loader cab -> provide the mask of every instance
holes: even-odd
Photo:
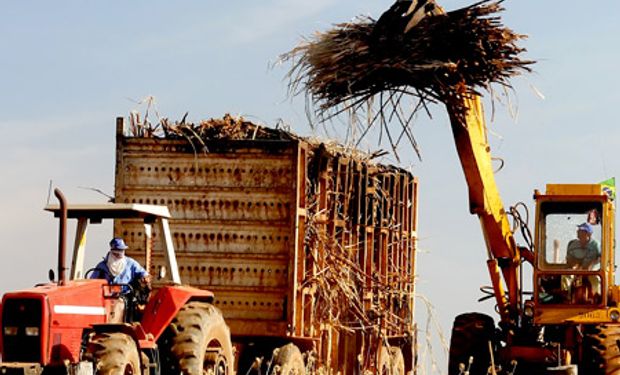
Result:
[[[540,308],[551,307],[585,308],[597,306],[608,306],[608,291],[613,280],[613,233],[614,209],[611,196],[604,192],[600,184],[577,185],[552,184],[547,186],[546,194],[535,193],[536,205],[536,266],[534,270],[534,302]]]

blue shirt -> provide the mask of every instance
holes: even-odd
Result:
[[[114,277],[109,270],[107,264],[107,256],[102,261],[98,263],[95,270],[90,277],[92,279],[105,279],[112,284],[130,284],[133,280],[145,277],[148,273],[139,263],[130,257],[126,257],[126,265],[123,271],[118,275]],[[125,292],[129,291],[128,286],[123,286],[121,291]],[[98,269],[105,271],[106,272],[99,271]]]

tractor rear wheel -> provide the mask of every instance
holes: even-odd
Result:
[[[173,374],[200,375],[204,374],[217,375],[228,375],[233,373],[234,362],[229,328],[226,324],[219,309],[208,303],[202,302],[188,302],[179,312],[167,328],[159,342],[162,354],[162,373]]]
[[[488,315],[477,313],[466,313],[456,317],[454,322],[450,344],[449,359],[449,375],[457,375],[462,373],[461,366],[464,366],[465,371],[469,366],[469,374],[474,375],[486,375],[491,363],[491,354],[489,350],[489,341],[493,346],[494,340],[493,339],[495,328],[493,319]],[[472,362],[470,366],[470,358]]]
[[[292,342],[277,349],[272,367],[273,369],[271,374],[276,375],[304,375],[306,374],[304,362],[302,354],[298,347]]]
[[[128,335],[121,333],[100,333],[94,335],[90,340],[86,349],[85,357],[93,361],[93,366],[97,375],[118,375],[141,374],[139,354],[135,341]]]
[[[614,325],[596,325],[592,326],[587,326],[584,331],[583,348],[583,360],[578,371],[594,375],[620,375],[620,351],[618,344],[620,337],[620,326]]]

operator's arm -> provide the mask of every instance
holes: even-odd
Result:
[[[151,284],[150,276],[148,272],[136,261],[131,258],[127,258],[127,267],[131,269],[132,277],[130,283],[134,289],[134,294],[135,300],[139,305],[143,305],[147,303],[152,289]]]
[[[594,270],[596,265],[600,264],[600,260],[601,254],[600,247],[597,241],[592,239],[587,246],[587,252],[586,256],[584,260],[584,268],[588,270]]]
[[[148,285],[150,284],[150,276],[147,270],[144,269],[140,264],[140,263],[131,258],[127,257],[127,267],[130,269],[132,277],[132,281],[137,280],[142,281]]]
[[[569,268],[574,268],[580,265],[580,259],[578,259],[575,255],[575,249],[580,247],[579,242],[578,240],[574,239],[568,243],[566,253],[566,263]]]
[[[100,262],[96,265],[94,271],[90,274],[89,278],[92,279],[106,279],[107,277],[106,273],[107,271],[107,266],[105,260]]]

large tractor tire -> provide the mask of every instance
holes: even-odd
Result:
[[[620,340],[620,326],[614,325],[596,325],[587,327],[584,331],[583,348],[583,359],[579,369],[579,373],[598,375],[620,375],[620,350],[619,346]]]
[[[491,363],[491,355],[489,349],[489,341],[494,346],[494,334],[495,328],[493,319],[488,315],[477,313],[466,313],[456,317],[453,325],[449,355],[449,375],[457,375],[461,373],[460,365],[467,369],[472,358],[471,366],[469,369],[469,375],[486,375]]]
[[[159,341],[162,361],[162,374],[208,375],[232,375],[234,363],[229,327],[226,325],[219,309],[208,303],[200,302],[190,302],[181,309],[167,328]]]
[[[92,360],[94,369],[96,375],[118,375],[141,374],[138,349],[134,340],[128,335],[121,333],[101,333],[93,335],[88,344],[86,349],[85,358]]]
[[[292,342],[277,349],[277,353],[275,354],[270,374],[275,375],[304,375],[306,374],[304,362],[302,354],[297,346]]]

